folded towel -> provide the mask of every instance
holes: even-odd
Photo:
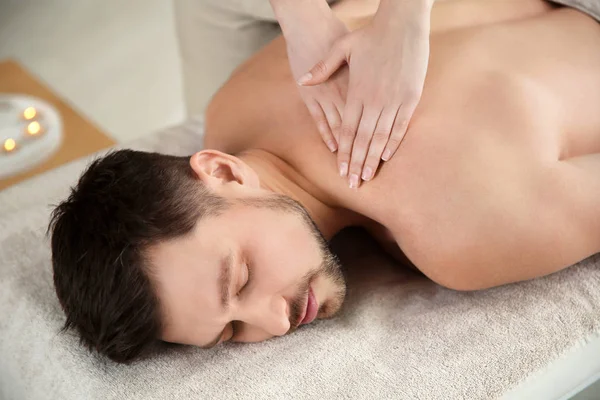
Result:
[[[412,271],[402,269],[384,254],[362,230],[347,230],[334,239],[333,246],[348,269],[349,288],[346,302],[336,318],[305,325],[291,335],[254,344],[229,344],[209,350],[183,346],[158,355],[150,360],[130,366],[117,365],[89,355],[71,334],[57,334],[64,317],[53,290],[49,245],[44,236],[51,207],[67,195],[69,186],[75,183],[88,160],[79,160],[0,193],[0,375],[0,398],[5,399],[249,399],[459,399],[489,399],[498,397],[600,332],[600,256],[595,256],[563,271],[544,278],[477,292],[455,292],[438,286]],[[131,147],[182,155],[201,149],[202,129],[197,123],[189,123],[133,143]]]

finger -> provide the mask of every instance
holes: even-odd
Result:
[[[344,105],[342,101],[340,101],[335,103],[335,106],[337,110],[340,117],[340,125],[338,129],[337,130],[333,130],[332,134],[333,133],[337,143],[339,144],[341,131],[343,122],[342,118],[344,107]]]
[[[402,105],[395,119],[391,134],[381,158],[384,161],[388,161],[395,154],[406,134],[409,122],[416,107],[412,105],[408,107]]]
[[[347,57],[346,47],[343,41],[338,41],[333,47],[325,59],[321,60],[311,68],[309,72],[300,77],[297,82],[300,86],[311,86],[320,84],[324,82],[347,61]]]
[[[371,141],[361,177],[363,180],[368,181],[372,179],[377,170],[380,163],[381,157],[385,147],[391,134],[392,129],[399,107],[390,108],[384,109],[380,117],[376,127]]]
[[[339,113],[338,108],[332,103],[324,103],[326,104],[321,104],[321,106],[328,122],[329,127],[331,133],[333,137],[333,142],[334,146],[329,148],[333,152],[337,151],[337,146],[339,134],[339,130],[341,126],[341,117]]]
[[[364,111],[362,116],[356,136],[354,140],[351,157],[349,173],[349,184],[351,188],[358,188],[363,167],[370,144],[376,127],[382,111],[375,109],[369,112]]]
[[[324,142],[330,150],[330,151],[334,152],[336,148],[335,139],[333,136],[329,127],[329,124],[325,114],[320,104],[315,101],[307,102],[307,107],[316,124],[318,130]]]
[[[350,161],[350,154],[360,119],[362,118],[363,106],[361,102],[353,102],[352,103],[348,103],[344,109],[342,117],[342,126],[340,130],[338,145],[338,167],[340,172],[340,176],[345,177],[348,173],[348,168]]]

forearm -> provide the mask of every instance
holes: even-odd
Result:
[[[332,13],[326,0],[270,0],[271,5],[285,37],[289,31],[294,30],[298,27],[306,30],[306,24],[317,20],[325,14]]]

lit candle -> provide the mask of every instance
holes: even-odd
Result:
[[[36,135],[40,132],[41,128],[40,124],[36,121],[32,121],[34,122],[29,123],[27,127],[27,132],[31,135]]]
[[[23,117],[27,120],[31,120],[36,117],[37,113],[36,109],[33,107],[27,107],[23,112]]]
[[[16,147],[16,143],[14,139],[10,138],[9,138],[5,140],[3,146],[5,151],[9,152],[13,151]]]

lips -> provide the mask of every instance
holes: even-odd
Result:
[[[307,324],[311,322],[315,319],[318,312],[318,303],[314,294],[312,287],[309,286],[309,291],[307,301],[306,309],[303,317],[299,325]]]

